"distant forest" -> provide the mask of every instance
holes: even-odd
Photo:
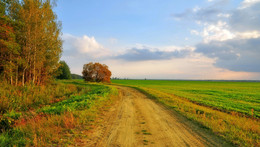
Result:
[[[71,74],[71,78],[74,79],[83,79],[83,76],[76,74]]]

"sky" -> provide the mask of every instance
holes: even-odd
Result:
[[[234,80],[260,80],[260,0],[163,0],[115,0],[111,1],[103,0],[59,0],[55,9],[59,21],[62,21],[62,29],[63,51],[61,59],[66,61],[70,68],[72,73],[81,74],[84,64],[91,62],[98,62],[108,65],[113,77],[136,79],[167,79]]]

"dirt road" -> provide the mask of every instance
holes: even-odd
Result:
[[[125,147],[148,146],[174,146],[178,147],[183,146],[227,146],[227,144],[217,137],[203,129],[194,124],[178,114],[169,110],[162,106],[149,99],[144,95],[136,90],[129,88],[122,87],[118,87],[120,91],[121,98],[115,106],[106,114],[103,122],[101,126],[95,129],[92,134],[88,137],[89,139],[86,144],[88,146],[120,146]]]

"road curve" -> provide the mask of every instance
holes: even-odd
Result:
[[[134,89],[125,87],[118,87],[120,92],[121,98],[117,103],[106,115],[102,124],[98,129],[93,131],[94,133],[90,134],[89,139],[86,144],[86,146],[120,146],[125,147],[148,146],[168,146],[172,147],[191,146],[229,146],[226,142],[204,129],[200,127],[176,113],[169,110],[159,104],[158,104],[141,93]]]

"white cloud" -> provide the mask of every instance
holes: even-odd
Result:
[[[192,46],[183,46],[185,47],[177,46],[163,46],[159,47],[155,47],[159,49],[158,50],[167,52],[178,51],[185,51],[183,50],[193,51],[195,48]]]
[[[220,13],[216,16],[221,17],[228,18],[232,15],[225,13]]]
[[[241,7],[240,5],[239,9],[244,9],[250,7],[255,4],[260,2],[260,0],[245,0],[241,3]]]
[[[228,26],[226,22],[219,21],[218,23],[214,24],[206,24],[204,30],[203,28],[203,32],[201,33],[204,38],[204,42],[209,42],[214,40],[219,41],[223,41],[231,39],[235,37],[235,36],[229,29],[228,31]]]
[[[220,4],[227,4],[228,0],[221,0],[217,1],[209,6],[205,7],[197,7],[197,6],[192,9],[187,10],[182,13],[173,15],[175,17],[182,19],[186,18],[188,20],[194,20],[196,24],[202,27],[202,29],[196,30],[192,30],[189,32],[193,35],[198,35],[203,38],[204,42],[217,41],[223,41],[231,39],[244,39],[257,38],[259,37],[260,27],[259,28],[260,23],[259,18],[260,20],[260,0],[245,0],[240,3],[240,7],[230,10],[226,10],[222,7],[220,7]]]
[[[200,35],[200,32],[196,30],[192,30],[189,32],[193,35]]]
[[[235,9],[230,10],[226,10],[213,4],[209,7],[201,8],[197,11],[186,11],[176,16],[189,20],[193,19],[201,28],[197,30],[190,30],[191,35],[198,35],[203,38],[203,42],[197,44],[195,52],[201,53],[203,55],[213,59],[216,59],[213,65],[223,70],[224,68],[227,72],[227,75],[231,75],[234,76],[238,73],[245,76],[250,75],[249,72],[260,75],[259,68],[259,56],[260,26],[260,0],[244,0],[240,5],[240,7]]]
[[[202,37],[205,44],[206,43],[213,41],[224,41],[232,39],[249,39],[256,38],[260,37],[260,33],[259,20],[258,18],[260,13],[260,9],[258,8],[260,5],[260,0],[244,0],[240,5],[240,7],[231,11],[229,11],[229,13],[223,11],[219,9],[212,12],[219,12],[216,15],[215,20],[213,21],[209,19],[200,19],[202,18],[206,18],[210,17],[207,12],[208,12],[208,8],[201,8],[201,10],[196,11],[194,15],[194,16],[203,15],[199,17],[195,17],[195,22],[200,26],[202,26],[203,30],[191,30],[190,33],[194,35],[198,35]]]
[[[232,39],[248,39],[259,38],[260,36],[260,31],[256,30],[252,31],[242,31],[244,32],[233,31],[229,30],[230,26],[228,26],[226,22],[222,22],[220,21],[216,24],[204,24],[204,26],[203,31],[199,32],[198,30],[192,30],[189,32],[193,35],[197,35],[202,36],[205,43],[207,43],[211,41],[224,41]]]
[[[239,32],[235,33],[237,38],[244,39],[259,38],[260,36],[260,32],[258,31],[249,31],[247,32]]]
[[[94,37],[90,37],[86,35],[85,35],[82,37],[72,36],[74,35],[68,34],[64,34],[63,36],[64,44],[63,49],[64,47],[64,54],[65,56],[82,55],[87,55],[88,57],[97,58],[109,55],[110,53],[110,51],[102,46],[100,43],[98,43]]]

